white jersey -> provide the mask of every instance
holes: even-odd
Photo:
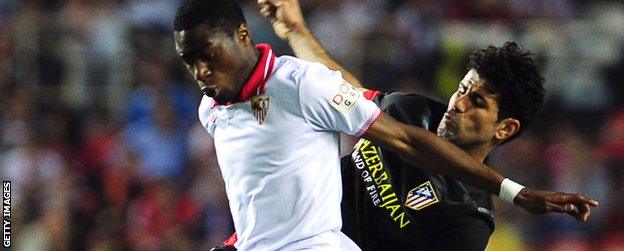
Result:
[[[340,232],[342,222],[340,205],[342,192],[339,157],[339,132],[359,136],[373,123],[380,113],[379,108],[371,101],[365,99],[360,92],[343,80],[341,74],[330,70],[321,64],[309,62],[287,56],[275,58],[267,45],[258,45],[262,54],[261,59],[249,82],[244,86],[241,96],[242,101],[227,105],[217,105],[212,98],[204,96],[199,109],[199,116],[202,124],[214,138],[218,162],[222,173],[238,239],[235,245],[239,250],[292,250],[297,249],[344,250],[358,249],[356,245]]]

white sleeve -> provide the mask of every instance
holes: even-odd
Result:
[[[344,80],[339,72],[330,70],[322,64],[317,63],[307,64],[307,65],[295,74],[295,81],[298,81],[299,91],[299,99],[304,119],[313,126],[315,130],[327,130],[338,131],[346,134],[358,136],[362,135],[372,124],[380,114],[380,110],[375,103],[364,98],[361,92]]]

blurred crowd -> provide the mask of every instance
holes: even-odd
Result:
[[[13,246],[18,250],[204,250],[225,240],[233,230],[224,189],[210,137],[198,122],[196,111],[201,95],[173,51],[172,22],[179,0],[0,0],[0,178],[13,181]],[[545,106],[524,135],[495,151],[489,158],[490,164],[517,181],[535,188],[585,193],[601,202],[586,225],[563,215],[534,216],[495,199],[497,227],[488,250],[621,250],[624,246],[624,21],[624,3],[619,1],[543,0],[444,0],[301,0],[308,25],[330,52],[370,88],[386,91],[418,92],[446,101],[464,74],[467,54],[476,49],[514,39],[534,52],[543,69],[548,93]],[[292,54],[287,45],[273,35],[270,24],[259,15],[255,0],[242,1],[255,42],[269,42],[279,54]]]

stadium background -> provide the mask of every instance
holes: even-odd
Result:
[[[171,250],[206,249],[226,238],[232,231],[227,205],[210,138],[197,121],[196,109],[200,95],[173,50],[171,26],[178,0],[0,0],[0,176],[13,182],[13,245],[18,250]],[[587,193],[601,202],[588,224],[580,224],[561,214],[538,217],[496,201],[497,227],[488,250],[624,250],[624,23],[624,3],[620,1],[542,0],[513,1],[475,0],[468,1],[383,0],[302,0],[308,24],[331,53],[369,87],[384,90],[416,91],[446,100],[465,72],[466,53],[491,44],[499,46],[506,40],[516,40],[534,52],[543,65],[548,93],[545,107],[523,136],[497,150],[491,156],[489,164],[530,187]],[[242,2],[256,42],[270,42],[281,55],[291,53],[287,46],[273,35],[270,25],[258,15],[254,0]]]

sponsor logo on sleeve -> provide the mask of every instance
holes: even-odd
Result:
[[[406,197],[405,204],[406,207],[416,210],[420,210],[437,203],[440,201],[437,196],[430,181],[428,181],[409,191]]]
[[[334,108],[343,113],[347,113],[351,108],[355,106],[355,105],[363,94],[354,87],[345,81],[340,84],[336,93],[330,101],[330,103]]]

